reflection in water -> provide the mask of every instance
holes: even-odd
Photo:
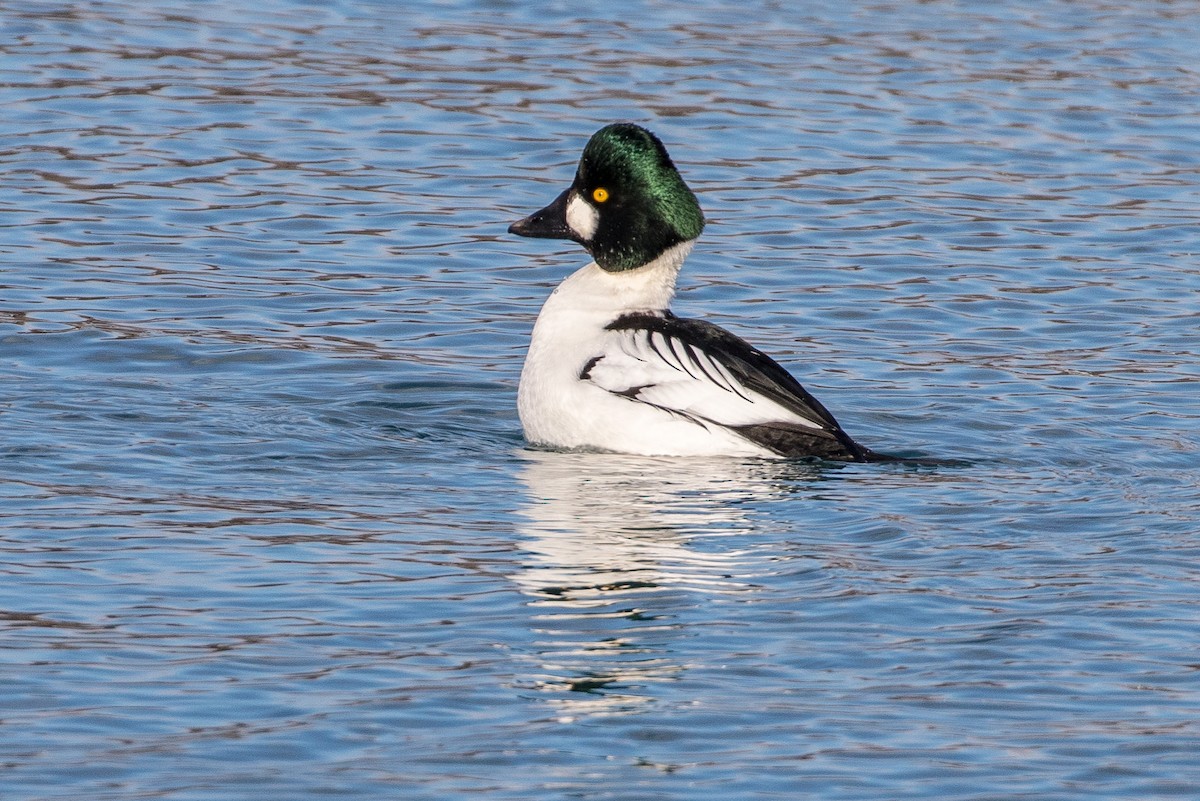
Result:
[[[764,492],[779,492],[753,473],[771,470],[769,463],[728,460],[677,460],[607,454],[525,452],[521,476],[528,490],[523,508],[526,563],[514,580],[534,601],[542,675],[536,682],[539,689],[563,694],[554,701],[566,718],[587,714],[628,712],[649,700],[638,688],[677,677],[687,668],[673,653],[671,642],[684,633],[689,618],[709,600],[755,591],[754,576],[765,567],[751,550],[733,544],[752,529],[752,514]]]
[[[527,591],[567,598],[581,605],[612,587],[689,588],[723,591],[745,589],[745,555],[731,549],[705,547],[705,540],[746,533],[751,508],[744,503],[755,494],[747,478],[747,463],[734,460],[695,460],[661,459],[610,454],[529,452],[520,475],[528,489],[528,502],[523,509],[531,554],[529,568],[518,580]]]

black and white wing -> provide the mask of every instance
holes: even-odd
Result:
[[[578,376],[614,394],[701,422],[722,426],[778,454],[786,456],[809,456],[856,461],[868,460],[874,455],[847,436],[832,415],[779,364],[735,335],[706,321],[677,318],[669,312],[662,315],[643,313],[622,316],[605,327],[611,334],[603,353],[592,358]]]

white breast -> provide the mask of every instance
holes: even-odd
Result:
[[[611,345],[615,333],[606,330],[607,324],[627,313],[665,311],[673,295],[677,273],[693,243],[687,242],[673,248],[653,262],[635,270],[608,274],[593,262],[570,276],[549,296],[535,325],[518,392],[518,409],[527,439],[532,443],[563,448],[595,449],[646,455],[773,455],[768,451],[721,427],[618,396],[579,376],[591,359]]]

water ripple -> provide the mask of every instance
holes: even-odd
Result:
[[[380,2],[6,3],[0,17],[0,567],[0,734],[6,799],[254,797],[688,799],[695,798],[1106,799],[1195,797],[1200,690],[1194,649],[1198,425],[1194,298],[1199,210],[1194,9],[1166,2],[835,5],[705,2],[681,8],[640,0],[597,6],[471,2],[394,7]],[[662,135],[710,220],[681,280],[677,311],[720,322],[784,361],[864,443],[936,458],[923,464],[829,466],[734,460],[696,462],[528,451],[515,416],[515,387],[532,319],[551,287],[586,258],[574,245],[513,240],[504,229],[565,187],[587,135],[618,118],[644,122]]]

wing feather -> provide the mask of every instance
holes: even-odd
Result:
[[[645,313],[625,315],[606,326],[613,336],[580,376],[610,392],[684,416],[733,429],[741,435],[781,455],[866,460],[872,453],[853,441],[841,428],[833,416],[778,363],[726,330],[705,321],[678,318],[668,312],[662,315]]]

